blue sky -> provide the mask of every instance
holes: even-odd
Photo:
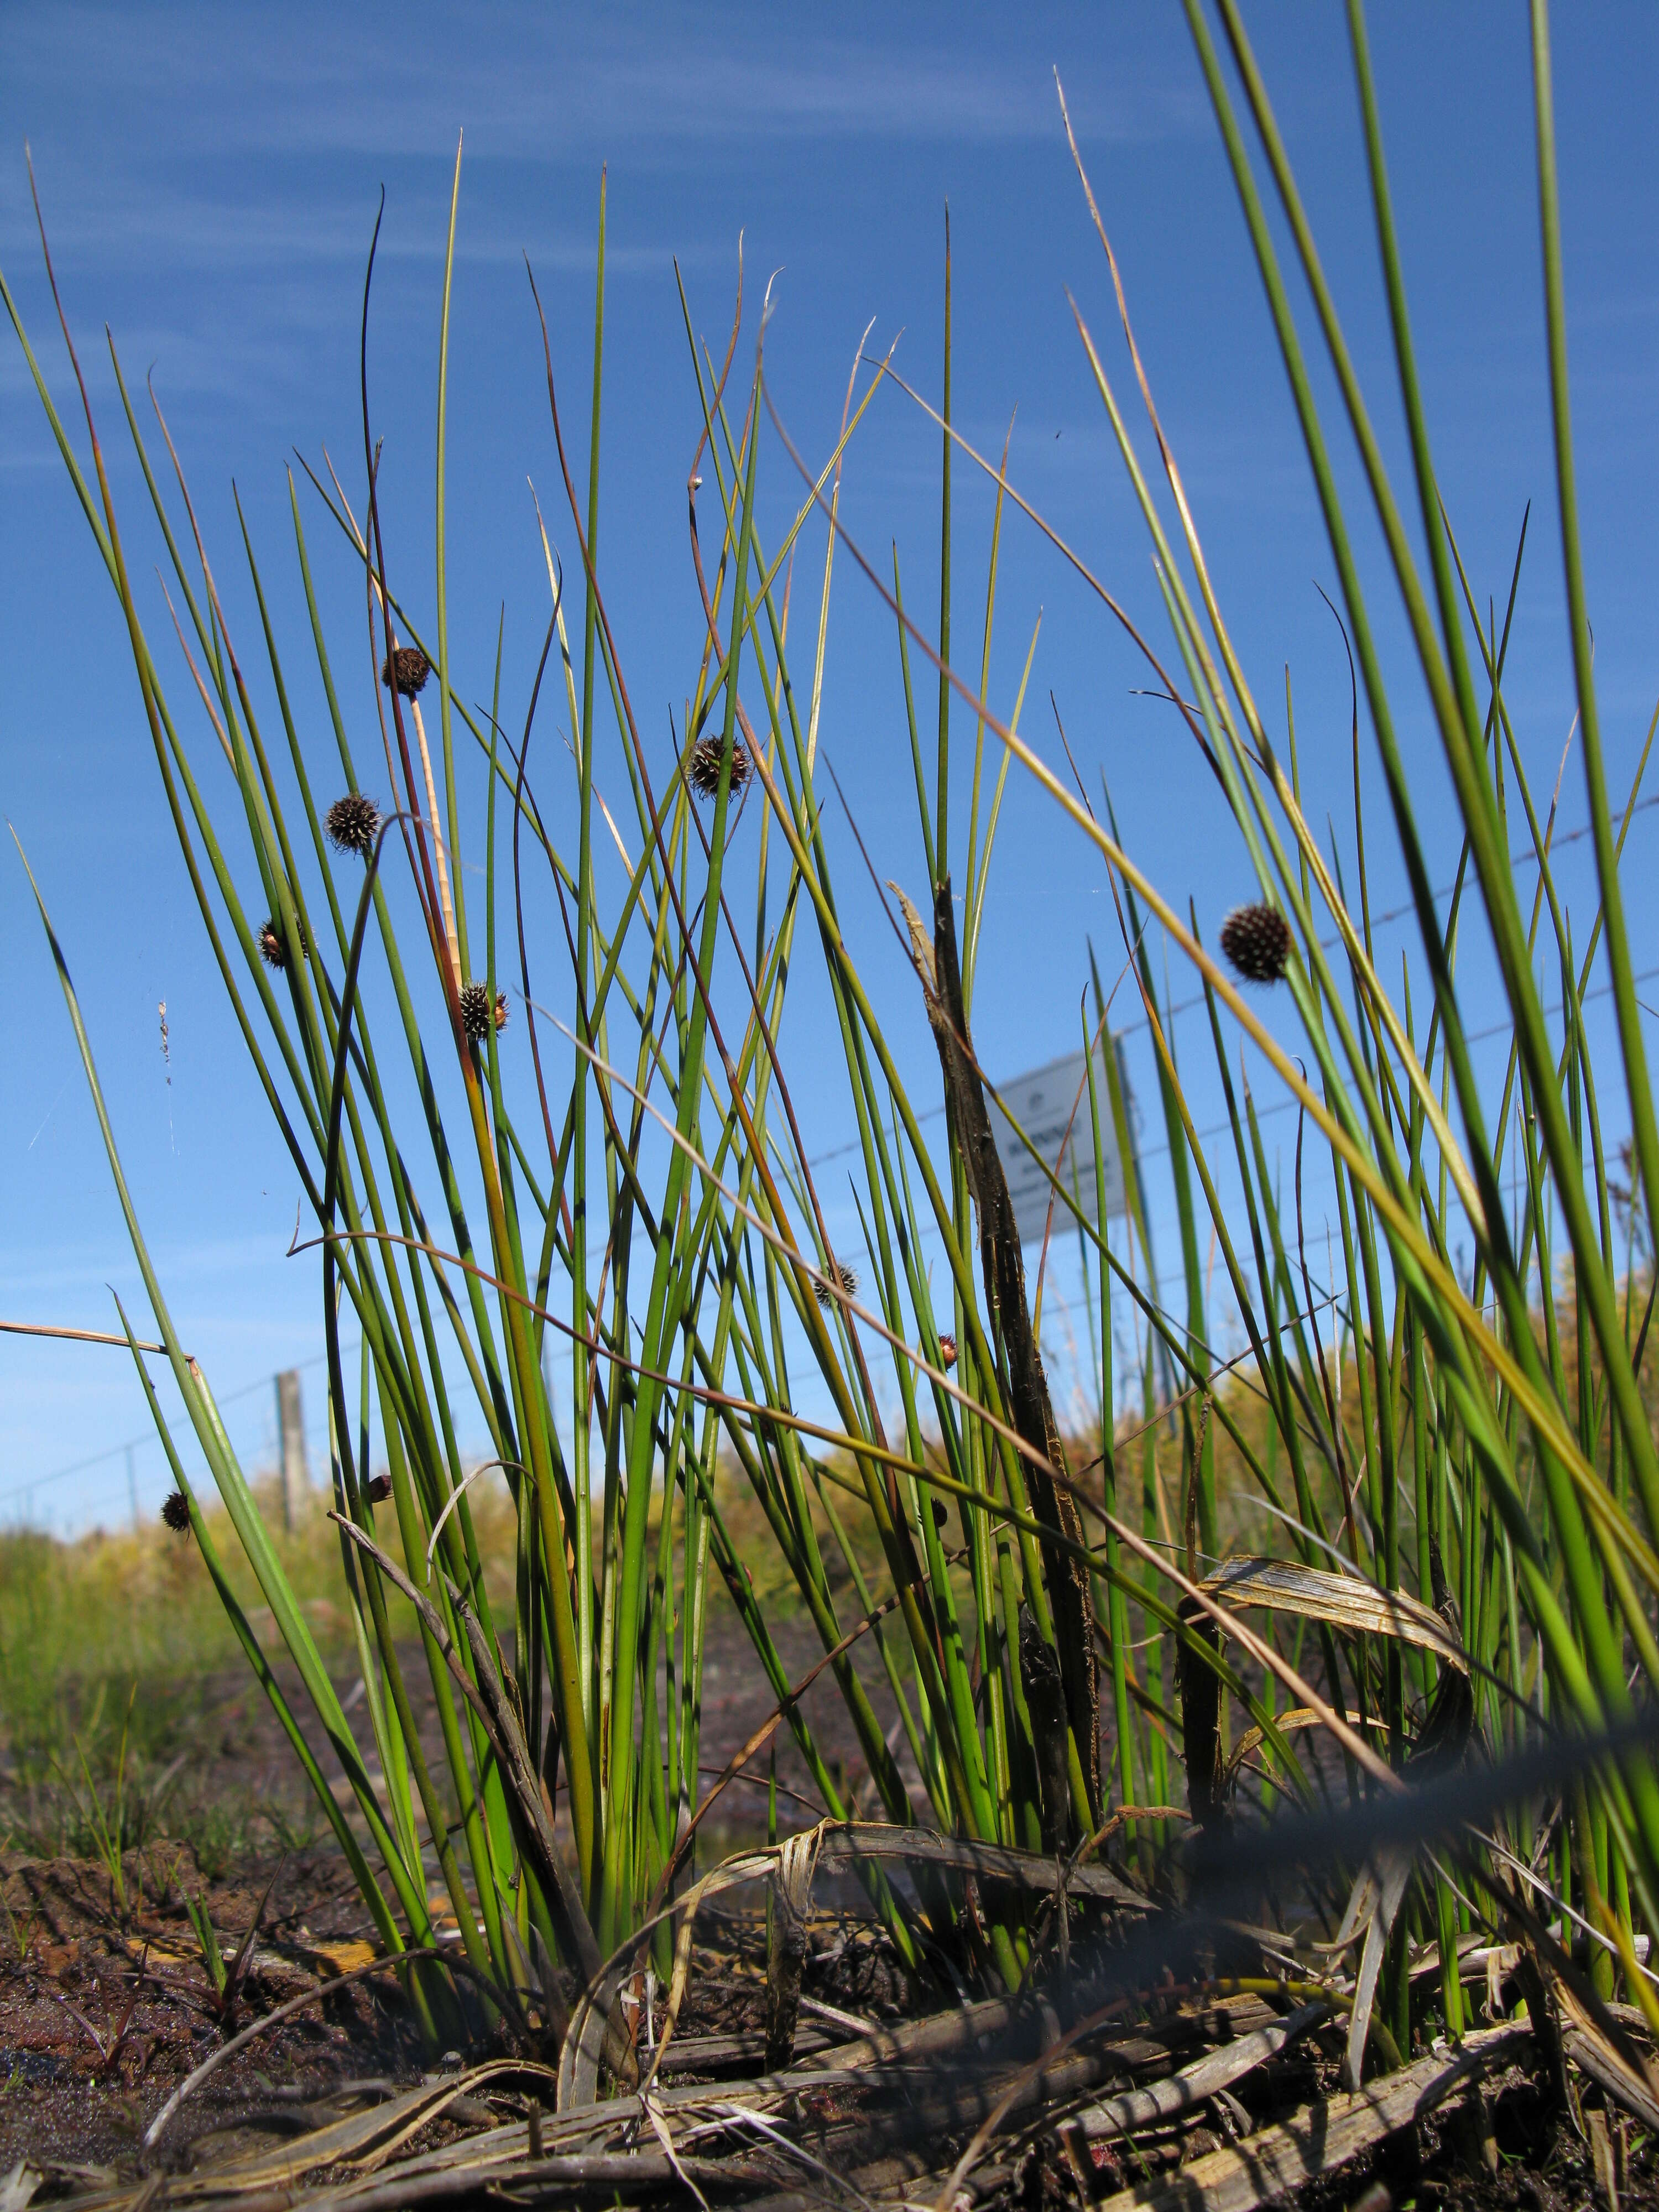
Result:
[[[100,345],[107,321],[131,373],[153,368],[238,626],[254,614],[237,581],[233,483],[273,585],[275,620],[303,667],[303,606],[293,574],[285,463],[325,447],[357,485],[356,350],[362,263],[380,184],[388,192],[371,352],[393,554],[421,610],[431,606],[432,401],[443,232],[457,133],[466,132],[452,344],[451,652],[477,696],[506,603],[505,696],[521,702],[546,615],[527,474],[568,557],[524,253],[548,306],[568,421],[583,415],[601,162],[609,164],[610,289],[601,555],[630,683],[649,739],[665,757],[699,642],[684,479],[696,438],[675,261],[696,328],[724,339],[741,233],[752,312],[775,270],[769,384],[793,437],[824,452],[860,331],[937,398],[943,229],[951,210],[957,313],[956,406],[964,433],[996,447],[1017,409],[1011,475],[1109,584],[1162,637],[1144,538],[1079,349],[1067,287],[1127,383],[1104,270],[1059,127],[1058,65],[1233,630],[1263,702],[1293,684],[1307,787],[1316,813],[1350,819],[1346,662],[1315,585],[1329,564],[1241,224],[1181,14],[1176,6],[804,8],[53,4],[0,9],[0,258],[61,400],[67,366],[52,325],[22,162],[30,143],[65,301],[90,368],[144,610],[159,653],[167,619]],[[125,1159],[176,1316],[256,1465],[270,1447],[270,1375],[316,1354],[315,1260],[283,1257],[297,1196],[210,969],[156,776],[116,609],[8,331],[0,338],[0,805],[27,848],[82,994]],[[1398,215],[1442,484],[1479,587],[1502,595],[1522,510],[1535,502],[1508,689],[1535,781],[1550,783],[1571,723],[1542,354],[1524,13],[1517,6],[1390,4],[1372,27]],[[1659,24],[1650,8],[1560,10],[1555,25],[1574,397],[1599,683],[1613,784],[1633,767],[1657,686],[1659,179],[1650,154]],[[1109,777],[1129,843],[1212,934],[1249,884],[1242,852],[1165,708],[1104,614],[1026,528],[1005,540],[992,691],[1006,706],[1040,611],[1026,726],[1050,757],[1051,688],[1085,775]],[[107,1327],[109,1288],[136,1285],[70,1036],[23,877],[0,861],[1,984],[12,1048],[0,1057],[0,1317]],[[1016,769],[1002,835],[976,1013],[981,1058],[1009,1073],[1071,1048],[1091,933],[1109,969],[1116,942],[1099,867]],[[1254,7],[1248,13],[1380,426],[1401,459],[1340,10]],[[125,1355],[0,1338],[0,1521],[49,1475],[96,1462],[39,1492],[58,1526],[125,1510],[125,1464],[112,1449],[144,1429]],[[923,883],[891,620],[847,561],[837,574],[823,740],[882,874]],[[936,605],[938,440],[897,394],[882,398],[852,452],[843,514],[871,552],[897,541],[908,595]],[[833,832],[851,936],[921,1102],[938,1087],[913,986],[842,823]],[[1448,874],[1454,850],[1437,751],[1395,613],[1380,586],[1374,602],[1422,811]],[[788,1041],[812,1144],[828,1150],[852,1135],[807,995]],[[958,656],[976,669],[989,502],[966,486],[956,544]],[[1655,935],[1651,815],[1633,829],[1627,875],[1639,956]],[[361,590],[331,549],[320,555],[339,651],[361,659]],[[1374,902],[1403,898],[1368,752]],[[764,466],[771,521],[793,504],[787,460],[775,443]],[[1178,1033],[1203,1104],[1205,1037],[1189,1021]],[[1568,849],[1568,895],[1588,915],[1583,843]],[[327,742],[314,678],[299,699],[308,738]],[[1563,783],[1562,823],[1585,817],[1575,757]],[[353,666],[355,726],[373,725],[367,672]],[[163,1486],[153,1446],[136,1473],[147,1500]],[[1150,1063],[1130,1054],[1143,1104],[1153,1106]]]

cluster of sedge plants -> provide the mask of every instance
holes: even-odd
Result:
[[[66,963],[57,956],[159,1334],[232,1527],[350,1796],[339,1803],[227,1573],[171,1436],[172,1523],[189,1528],[390,1948],[433,1942],[429,1864],[486,1990],[520,1987],[537,1951],[589,1971],[659,1902],[687,1852],[698,1810],[702,1650],[714,1571],[742,1617],[829,1814],[849,1809],[800,1708],[714,1490],[720,1454],[742,1470],[822,1638],[886,1817],[1021,1844],[1090,1834],[1102,1812],[1085,1551],[1070,1497],[1049,1482],[1040,1516],[1027,1491],[1058,1447],[1051,1412],[1005,1403],[1009,1333],[1028,1397],[1042,1375],[1022,1293],[994,1342],[972,1271],[968,1184],[937,1176],[863,986],[841,943],[813,781],[833,535],[807,708],[785,668],[781,577],[815,505],[809,495],[781,547],[763,546],[755,516],[763,412],[759,361],[738,420],[727,403],[732,361],[698,363],[703,449],[721,501],[720,548],[702,586],[708,635],[680,754],[654,783],[607,617],[595,545],[605,258],[601,217],[591,461],[585,501],[565,471],[583,574],[580,640],[544,535],[552,613],[518,742],[501,721],[499,664],[489,710],[472,709],[449,674],[445,562],[443,399],[453,218],[440,345],[436,623],[422,635],[389,573],[367,418],[368,497],[359,515],[337,477],[312,483],[357,556],[368,594],[380,726],[372,767],[354,752],[294,485],[294,538],[337,768],[304,742],[252,544],[244,538],[269,674],[256,679],[233,636],[181,473],[169,501],[113,349],[125,419],[173,568],[179,646],[234,793],[229,812],[192,759],[140,620],[97,432],[84,470],[28,349],[48,415],[128,619],[146,717],[185,864],[234,1014],[303,1189],[320,1249],[335,1504],[373,1748],[358,1742],[198,1367],[177,1336],[127,1193]],[[824,950],[866,1150],[875,1309],[859,1304],[860,1268],[831,1248],[776,1049],[797,924],[805,914]],[[523,873],[547,869],[563,921],[574,985],[568,1096],[551,1095],[550,987],[531,972]],[[543,688],[562,690],[576,769],[575,805],[550,810],[527,764]],[[511,1613],[493,1596],[467,1492],[495,1468],[514,1502]],[[753,947],[732,919],[731,836],[744,798],[758,799]],[[484,779],[483,912],[468,905],[459,804],[469,746]],[[996,808],[971,839],[957,1006],[967,1006]],[[418,978],[382,872],[389,843],[408,861],[430,972]],[[919,1206],[944,1230],[952,1267],[950,1321],[933,1316],[918,1258]],[[1011,1984],[1025,1963],[1023,1927],[953,1930]],[[889,1442],[866,1352],[866,1336],[893,1359],[905,1399],[905,1437]],[[599,794],[595,764],[606,734],[618,748],[635,811],[630,841]],[[376,939],[404,1075],[395,1078],[361,985]],[[529,1121],[508,1103],[507,1029],[518,1006],[534,1077]],[[871,1878],[878,1908],[912,1962],[929,1939],[884,1879]],[[822,1423],[793,1414],[801,1340],[834,1407]],[[415,1627],[442,1754],[416,1729],[407,1678]],[[397,1109],[412,1092],[437,1195],[421,1192]],[[463,1462],[457,1372],[492,1443],[481,1464]],[[573,1869],[545,1848],[536,1801],[562,1803]],[[867,1633],[901,1726],[880,1709],[853,1650]],[[595,828],[623,857],[621,896],[606,907]],[[952,1546],[921,1485],[956,1493],[963,1543]],[[918,1376],[945,1416],[942,1452],[924,1440]],[[568,1425],[554,1421],[554,1345],[568,1352]],[[736,1023],[714,993],[720,954],[741,981]],[[252,846],[258,892],[233,867],[231,823]],[[872,1523],[891,1589],[874,1591],[864,1570]],[[463,1172],[451,1127],[458,1094],[477,1170]],[[820,481],[834,483],[866,393]],[[1025,1680],[1035,1668],[1049,1698],[1034,1719]],[[568,854],[548,827],[552,812],[575,827]],[[398,803],[368,795],[383,766]],[[902,1728],[921,1801],[894,1748]],[[883,1321],[915,1301],[902,1335]]]
[[[198,768],[142,622],[90,410],[88,467],[3,296],[125,618],[157,769],[239,1028],[303,1190],[319,1252],[342,1569],[372,1747],[350,1723],[151,1268],[62,953],[52,939],[160,1339],[237,1540],[349,1792],[338,1802],[270,1665],[163,1426],[194,1536],[390,1948],[433,1942],[432,1869],[459,1923],[468,1966],[499,1997],[539,1948],[587,1972],[647,1919],[686,1863],[700,1809],[699,1711],[712,1576],[754,1646],[828,1815],[849,1810],[792,1686],[719,1500],[716,1468],[751,1492],[821,1641],[888,1820],[1030,1850],[1102,1849],[1126,1825],[1149,1872],[1182,1814],[1209,1826],[1234,1818],[1242,1790],[1314,1800],[1567,1729],[1614,1730],[1659,1681],[1659,1468],[1640,1372],[1647,1342],[1626,1222],[1645,1224],[1659,1155],[1589,653],[1573,483],[1547,16],[1532,0],[1540,225],[1579,751],[1600,906],[1576,940],[1555,888],[1553,805],[1540,815],[1504,702],[1508,623],[1485,622],[1436,486],[1358,0],[1349,6],[1353,63],[1426,574],[1389,477],[1236,0],[1182,0],[1250,234],[1322,507],[1356,671],[1357,902],[1301,800],[1293,726],[1282,747],[1233,647],[1096,215],[1163,482],[1144,472],[1103,352],[1079,316],[1083,350],[1150,534],[1172,658],[1135,636],[1236,823],[1250,903],[1217,954],[988,696],[999,544],[1016,506],[1133,629],[951,416],[947,276],[940,592],[935,630],[845,532],[842,462],[866,409],[899,385],[890,362],[855,377],[828,459],[802,466],[785,434],[769,450],[801,495],[792,526],[764,539],[757,497],[775,418],[757,349],[737,375],[695,342],[692,559],[705,635],[676,750],[643,741],[603,589],[599,465],[605,268],[602,212],[586,483],[568,459],[550,351],[546,386],[578,557],[562,573],[543,535],[552,611],[530,697],[511,721],[451,665],[446,555],[445,427],[453,201],[439,341],[434,588],[424,629],[401,548],[387,549],[366,376],[362,495],[306,471],[366,591],[377,726],[336,681],[346,619],[314,588],[300,489],[289,483],[315,667],[300,682],[283,665],[251,535],[242,532],[264,668],[234,642],[182,477],[162,471],[114,360],[126,425],[167,545],[178,640],[210,738]],[[1184,1310],[1164,1304],[1098,978],[1080,1042],[1087,1083],[1075,1103],[1097,1204],[1055,1181],[1055,1227],[1079,1237],[1090,1283],[1098,1435],[1069,1458],[1049,1398],[970,1022],[993,848],[1017,762],[1106,867],[1154,1051],[1180,1228]],[[1360,1881],[1343,1933],[1401,2045],[1415,1984],[1455,2034],[1468,2019],[1457,1958],[1478,1929],[1533,1908],[1568,1918],[1651,2011],[1636,1939],[1659,1928],[1659,1805],[1645,1752],[1620,1740],[1566,1794],[1416,1871]],[[938,1048],[947,1137],[932,1146],[843,935],[821,813],[819,732],[832,576],[839,556],[887,600],[915,763],[927,910],[902,902],[924,1020]],[[1449,903],[1437,900],[1273,210],[1310,301],[1427,689],[1462,832]],[[814,1182],[780,1048],[790,978],[809,945],[821,962],[856,1127],[860,1251],[838,1250]],[[1029,1968],[1033,1929],[1011,1905],[991,1911],[869,1876],[873,1903],[904,1957],[1014,1984]],[[1359,811],[1362,699],[1411,890],[1428,1006],[1382,980],[1375,957]],[[1253,1092],[1234,1060],[1242,1039],[1294,1102],[1335,1191],[1338,1266],[1315,1297],[1298,1203],[1283,1205]],[[1160,932],[1197,975],[1234,1155],[1209,1158],[1170,1042],[1148,940]],[[953,661],[951,482],[964,466],[994,483],[976,682]],[[1513,1036],[1500,1097],[1478,1085],[1457,951],[1472,915],[1492,952]],[[477,1422],[514,1507],[510,1601],[491,1601],[457,1438]],[[557,982],[533,967],[524,923],[529,871],[556,898],[565,945]],[[1582,1008],[1599,957],[1613,988],[1620,1056],[1593,1071]],[[806,654],[788,646],[791,562],[824,545]],[[562,715],[574,793],[531,772],[537,714]],[[1215,1351],[1206,1240],[1248,1351],[1224,1370]],[[951,809],[952,732],[974,731],[966,827]],[[1103,1156],[1127,1163],[1127,1224],[1109,1223]],[[401,861],[419,927],[398,928],[386,863]],[[1630,1131],[1621,1212],[1602,1117]],[[417,1730],[408,1670],[424,1669],[436,1735]],[[601,798],[600,761],[625,778],[624,830]],[[1222,1553],[1230,1535],[1271,1530],[1271,1556]],[[1517,840],[1536,866],[1525,908],[1510,864]],[[1132,1323],[1136,1371],[1114,1374],[1114,1345]],[[347,1313],[362,1337],[355,1370],[342,1347]]]

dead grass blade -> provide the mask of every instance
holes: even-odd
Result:
[[[1659,2105],[1650,2065],[1638,2070],[1604,2033],[1567,1984],[1558,1979],[1553,1990],[1562,2014],[1562,2044],[1564,2053],[1646,2129],[1659,2132]]]
[[[1443,1618],[1404,1591],[1385,1591],[1352,1577],[1307,1566],[1297,1561],[1244,1555],[1231,1560],[1198,1586],[1228,1608],[1255,1607],[1322,1621],[1350,1632],[1391,1638],[1434,1654],[1463,1674],[1469,1672],[1469,1661]]]
[[[1274,2025],[1259,2029],[1203,2057],[1161,2081],[1119,2094],[1084,2109],[1064,2123],[1066,2128],[1091,2140],[1111,2138],[1176,2118],[1202,2105],[1272,2058],[1329,2014],[1330,2006],[1322,2000],[1304,2005]]]
[[[1530,2040],[1531,2030],[1524,2021],[1477,2032],[1466,2038],[1460,2051],[1432,2055],[1359,2091],[1302,2108],[1289,2122],[1259,2131],[1244,2143],[1198,2158],[1166,2181],[1137,2185],[1102,2202],[1096,2212],[1249,2212],[1336,2169],[1400,2128],[1425,2118],[1455,2090],[1520,2056]]]

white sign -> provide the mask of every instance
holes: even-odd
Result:
[[[1041,1243],[1053,1200],[1054,1233],[1075,1230],[1073,1218],[1012,1125],[1015,1121],[1091,1224],[1097,1218],[1094,1135],[1085,1056],[1081,1050],[997,1086],[1006,1111],[987,1095],[995,1145],[1006,1174],[1019,1236],[1024,1243]],[[1112,1115],[1103,1046],[1095,1049],[1096,1085],[1107,1213],[1121,1216],[1127,1212],[1122,1169]]]

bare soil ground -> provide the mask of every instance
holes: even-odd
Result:
[[[200,1813],[204,1804],[237,1812],[226,1832],[255,1838],[225,1866],[214,1841],[159,1839],[124,1859],[125,1911],[117,1905],[108,1869],[95,1860],[0,1855],[0,2176],[25,2155],[63,2177],[130,2166],[155,2112],[232,2024],[218,2018],[187,1905],[200,1898],[228,1958],[252,1926],[268,1884],[274,1883],[233,2014],[236,2027],[369,1958],[374,1930],[341,1858],[309,1802],[285,1738],[254,1681],[239,1671],[178,1688],[179,1748],[167,1759],[171,1796]],[[310,2127],[349,2082],[407,2083],[419,2078],[422,2054],[405,2006],[392,1978],[346,1988],[263,2037],[216,2073],[168,2137],[169,2154],[231,2155],[248,2130]],[[740,1626],[721,1607],[712,1620],[704,1672],[702,1760],[706,1786],[773,1711],[774,1696]],[[768,1763],[764,1753],[704,1826],[700,1864],[764,1832]],[[855,1791],[865,1767],[841,1697],[827,1675],[802,1700],[831,1769]],[[807,1770],[787,1729],[775,1737],[779,1832],[787,1832],[822,1817]],[[727,1972],[699,1977],[690,2017],[748,2027],[758,1984]],[[781,1655],[795,1680],[823,1654],[810,1623],[784,1618],[775,1628]],[[418,1718],[441,1750],[424,1670],[416,1651],[405,1673]],[[296,1676],[283,1682],[297,1713],[306,1710]],[[277,1838],[313,1838],[297,1849],[276,1849]],[[166,1686],[144,1686],[142,1696],[167,1699]],[[171,1735],[151,1727],[152,1738],[170,1753]],[[328,1772],[327,1748],[313,1729],[313,1742]]]
[[[184,1905],[198,1875],[190,1855],[162,1845],[131,1859],[125,1870],[135,1900],[125,1917],[112,1910],[106,1870],[82,1861],[3,1861],[0,1873],[23,1943],[0,1967],[0,2182],[22,2160],[45,2176],[40,2203],[148,2172],[207,2174],[460,2065],[459,2056],[423,2059],[409,2012],[390,1976],[330,1990],[330,1981],[366,1942],[362,1915],[331,1852],[322,1848],[285,1860],[231,2015],[218,2017]],[[1448,2208],[1449,2212],[1558,2212],[1606,2202],[1588,2143],[1518,2066],[1486,2084],[1487,2141],[1459,2104],[1301,2192],[1309,2212]],[[1230,2113],[1215,2109],[1136,2143],[1084,2146],[1081,2158],[1032,2151],[997,2170],[980,2199],[1027,2212],[1068,2212],[1138,2182],[1171,2181],[1205,2154],[1337,2091],[1338,2037],[1327,2032],[1243,2081]],[[764,2014],[764,1921],[754,1914],[716,1917],[696,1951],[683,2038],[732,2037],[758,2046]],[[877,1932],[824,1915],[815,1923],[803,1994],[860,2017],[899,2022],[919,2003]],[[227,2035],[309,1987],[322,2001],[260,2035],[223,2065],[179,2112],[155,2155],[142,2153],[143,2130],[189,2071]],[[409,2141],[410,2156],[526,2116],[528,2101],[508,2072],[481,2095],[459,2095]],[[261,1865],[203,1891],[216,1923],[232,1934],[251,1927],[271,1869]],[[1606,2117],[1620,2158],[1623,2206],[1659,2207],[1650,2150],[1614,2112]],[[834,2036],[814,2033],[805,2013],[803,2045]]]
[[[122,1896],[95,1859],[0,1855],[0,2199],[21,2160],[44,2177],[37,2203],[149,2173],[206,2172],[410,2089],[434,2072],[394,1976],[341,1979],[373,1956],[374,1929],[328,1834],[302,1842],[307,1817],[289,1752],[253,1684],[240,1674],[180,1690],[179,1802],[267,1808],[263,1839],[225,1856],[187,1840],[153,1840],[122,1861]],[[1589,2137],[1604,2129],[1622,2205],[1659,2209],[1652,2145],[1592,2091],[1564,2114],[1529,2070],[1514,2066],[1486,2085],[1486,2129],[1472,2128],[1466,2103],[1407,2129],[1301,2192],[1310,2212],[1416,2207],[1551,2212],[1610,2201],[1599,2181]],[[1140,2182],[1172,2181],[1196,2159],[1337,2091],[1338,2036],[1327,2027],[1240,2082],[1231,2109],[1210,2104],[1179,2125],[1067,2157],[1037,2148],[987,2173],[981,2202],[1059,2212]],[[799,2052],[842,2040],[858,2021],[890,2026],[938,2009],[948,1993],[909,1982],[850,1883],[820,1887],[804,1978]],[[763,1918],[740,1910],[702,1921],[682,2038],[726,2037],[732,2070],[759,2072],[765,2008]],[[772,1711],[772,1693],[734,1621],[719,1623],[704,1674],[703,1765],[716,1773]],[[527,2115],[527,2094],[507,2070],[482,2094],[459,2094],[410,2140],[410,2154]],[[217,2069],[178,2111],[153,2154],[143,2149],[143,2133],[186,2076],[228,2036],[308,1991],[319,2000],[260,2033]],[[826,1679],[808,1697],[814,1729],[854,1790],[863,1766],[840,1698]],[[228,2004],[216,1997],[189,1912],[198,1899],[229,1958],[255,1929],[246,1972]],[[778,1735],[779,1826],[806,1826],[820,1811],[793,1741]],[[701,1863],[757,1835],[764,1817],[764,1796],[734,1788]],[[820,1655],[809,1625],[781,1621],[777,1633],[793,1680]],[[480,2014],[468,2064],[491,2048]],[[434,2062],[438,2073],[461,2067],[459,2053]],[[954,2155],[955,2136],[927,2149]]]
[[[0,1970],[0,2182],[21,2160],[42,2172],[42,2202],[149,2172],[204,2174],[461,2065],[460,2054],[424,2057],[400,1990],[391,1975],[331,1988],[340,1973],[368,1954],[372,1930],[332,1850],[322,1845],[207,1883],[187,1849],[161,1844],[126,1860],[127,1911],[114,1908],[106,1868],[86,1861],[0,1860],[12,1940]],[[1308,2212],[1440,2207],[1470,2212],[1513,2207],[1546,2212],[1606,2203],[1586,2136],[1553,2105],[1532,2072],[1516,2066],[1486,2085],[1486,2136],[1461,2102],[1302,2192]],[[1032,2151],[997,2172],[985,2197],[1024,2212],[1066,2212],[1138,2182],[1171,2179],[1198,2159],[1336,2090],[1340,2037],[1326,2030],[1241,2083],[1231,2112],[1215,2106],[1134,2144],[1084,2145],[1081,2158]],[[800,2049],[837,2039],[848,2028],[816,2026],[815,2005],[891,2026],[940,2001],[908,1984],[878,1931],[844,1913],[816,1916],[805,1978]],[[758,1913],[711,1915],[696,1953],[682,2039],[737,2038],[756,2073],[764,2020],[764,1918]],[[185,2076],[227,2036],[308,1989],[321,2000],[254,2038],[181,2106],[155,2154],[143,2153],[143,2131]],[[217,2006],[185,1908],[198,1890],[228,1945],[250,1929],[274,1874],[246,1976],[228,2011]],[[526,2115],[527,2100],[507,2072],[483,2096],[460,2095],[409,2142],[411,2155]],[[1618,2156],[1624,2206],[1659,2207],[1651,2151],[1615,2111],[1603,2118]],[[473,2063],[490,2047],[483,2036],[466,2054]]]
[[[169,2094],[228,2033],[372,1954],[372,1929],[337,1851],[323,1845],[280,1863],[252,1863],[218,1883],[207,1881],[189,1847],[164,1843],[128,1855],[123,1867],[129,1909],[118,1910],[106,1867],[82,1860],[0,1859],[10,1938],[0,1979],[0,2168],[24,2156],[66,2179],[133,2163],[144,2128]],[[416,2078],[420,2053],[405,2008],[394,1994],[361,1984],[271,2031],[206,2084],[174,2147],[232,2148],[253,2112],[267,2111],[264,2126],[305,2122],[309,2106],[350,2080]],[[186,1908],[199,1894],[228,1951],[250,1928],[271,1875],[276,1876],[246,1976],[233,2004],[222,2015]]]

